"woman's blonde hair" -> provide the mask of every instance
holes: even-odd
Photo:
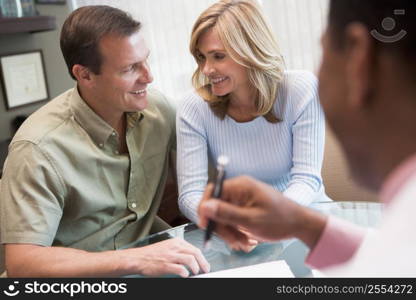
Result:
[[[221,0],[211,6],[202,13],[196,21],[192,30],[190,45],[190,51],[198,64],[198,42],[202,35],[211,29],[215,30],[224,46],[226,51],[235,62],[247,68],[249,80],[255,91],[255,97],[256,115],[265,117],[268,122],[276,123],[280,121],[272,110],[275,102],[278,88],[283,76],[283,60],[271,29],[261,12],[256,2],[249,0]],[[230,96],[216,96],[212,94],[209,79],[203,74],[199,64],[192,77],[192,84],[202,98],[209,102],[215,114],[222,119],[226,116]]]

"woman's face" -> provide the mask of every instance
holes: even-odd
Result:
[[[212,93],[217,96],[223,96],[229,94],[236,96],[246,92],[249,88],[249,82],[247,69],[233,60],[226,51],[218,35],[215,30],[210,29],[200,37],[197,47],[197,58],[199,66],[203,74],[208,77],[211,85]]]

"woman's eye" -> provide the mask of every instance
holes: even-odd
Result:
[[[197,55],[197,60],[200,61],[204,60],[205,59],[204,55],[200,54]]]
[[[215,59],[220,60],[224,58],[226,56],[222,54],[217,54],[213,57],[215,57]]]

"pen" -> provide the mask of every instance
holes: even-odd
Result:
[[[214,184],[214,188],[211,197],[212,198],[220,199],[221,197],[223,182],[225,178],[225,167],[228,163],[229,161],[228,157],[224,155],[220,155],[217,160],[217,173],[216,178]],[[209,219],[208,224],[205,233],[204,242],[204,247],[203,245],[204,250],[206,248],[214,230],[215,230],[216,224],[214,221],[210,220]]]

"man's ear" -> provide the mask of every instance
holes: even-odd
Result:
[[[93,75],[90,70],[86,67],[79,64],[75,64],[72,68],[72,72],[78,82],[84,86],[91,86],[93,83]]]
[[[371,95],[373,88],[374,72],[375,68],[374,64],[375,60],[374,55],[374,46],[372,42],[372,38],[367,28],[359,23],[353,23],[346,27],[345,33],[346,69],[346,76],[348,91],[347,99],[350,105],[354,106],[356,108],[364,107],[370,104],[372,98]]]

